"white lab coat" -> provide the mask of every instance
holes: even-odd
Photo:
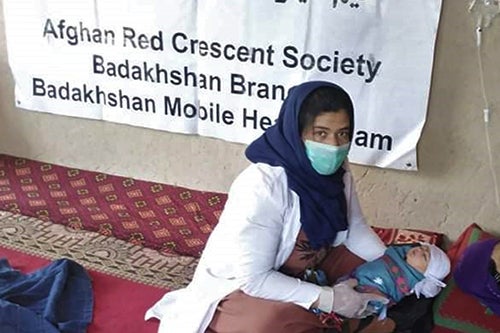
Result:
[[[158,333],[203,333],[209,324],[220,300],[233,291],[240,289],[247,294],[256,297],[294,303],[307,309],[319,296],[321,288],[317,285],[282,274],[278,270],[290,255],[301,227],[299,199],[296,193],[288,188],[286,175],[283,167],[273,167],[263,163],[251,165],[237,177],[230,189],[228,199],[223,212],[207,243],[191,283],[185,289],[169,292],[146,313],[146,320],[155,317],[161,320]],[[352,252],[369,261],[383,255],[385,246],[364,220],[355,191],[351,173],[348,169],[344,176],[345,190],[348,212],[349,229],[338,234],[332,246],[343,244]]]

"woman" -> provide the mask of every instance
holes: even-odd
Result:
[[[466,248],[459,261],[453,273],[456,284],[465,292],[475,297],[479,302],[487,307],[495,314],[500,316],[500,239],[493,238],[475,242]]]
[[[353,105],[349,96],[342,88],[331,83],[316,81],[304,83],[291,89],[282,106],[277,122],[247,148],[246,156],[253,163],[237,177],[230,189],[228,199],[218,224],[210,236],[191,283],[187,288],[166,294],[146,315],[146,319],[153,317],[161,319],[159,332],[253,332],[325,332],[329,325],[321,321],[317,314],[334,312],[347,317],[363,317],[367,315],[367,303],[371,300],[388,301],[381,296],[357,293],[353,289],[354,284],[349,281],[331,287],[335,274],[330,268],[335,267],[336,253],[332,248],[343,245],[348,249],[342,255],[365,260],[374,260],[384,253],[385,245],[364,221],[346,160],[354,127]],[[315,282],[304,281],[304,271],[309,275]],[[328,281],[321,280],[323,270]]]

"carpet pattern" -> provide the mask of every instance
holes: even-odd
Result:
[[[94,232],[82,230],[77,230],[33,217],[29,217],[0,210],[0,246],[52,260],[62,258],[68,258],[80,263],[84,267],[114,276],[143,284],[164,288],[177,289],[186,286],[193,274],[198,260],[192,257],[169,254],[163,254],[155,250],[146,248],[138,245]]]
[[[193,190],[181,187],[144,181],[66,167],[0,154],[0,210],[23,214],[70,227],[76,230],[88,230],[97,232],[105,236],[111,236],[135,244],[158,250],[163,253],[171,253],[199,257],[210,234],[218,220],[227,198],[227,194]]]

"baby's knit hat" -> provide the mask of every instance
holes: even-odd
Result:
[[[425,243],[420,244],[430,248],[430,257],[426,271],[424,273],[424,279],[418,282],[413,289],[413,290],[418,298],[421,294],[427,297],[435,297],[446,284],[442,281],[450,272],[450,261],[446,253],[436,245]]]

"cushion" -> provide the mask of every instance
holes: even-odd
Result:
[[[433,309],[435,326],[434,333],[443,333],[452,331],[457,332],[499,332],[500,324],[500,316],[495,315],[471,295],[465,293],[460,290],[451,276],[446,280],[447,286],[436,298]],[[463,252],[469,245],[480,240],[492,238],[495,237],[481,229],[477,224],[471,224],[462,233],[456,241],[452,244],[448,251],[452,266],[454,268]]]
[[[419,242],[425,242],[439,246],[441,246],[443,241],[443,234],[431,231],[411,229],[386,228],[378,227],[372,227],[373,229],[378,235],[386,245],[395,244],[405,244]]]

